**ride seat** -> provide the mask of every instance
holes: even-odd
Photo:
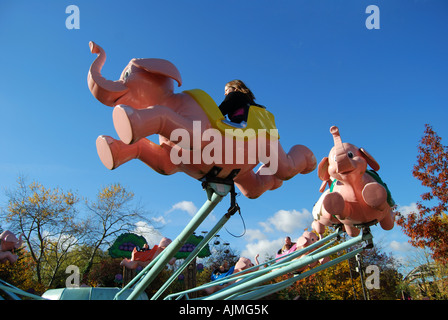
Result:
[[[268,137],[272,139],[279,139],[278,131],[275,124],[275,119],[273,115],[263,107],[252,105],[249,108],[247,123],[235,123],[230,121],[224,117],[215,101],[204,91],[200,89],[192,89],[192,90],[183,91],[190,95],[202,108],[207,115],[211,123],[213,128],[218,129],[223,135],[230,133],[233,137],[242,139],[247,138],[254,138],[257,136],[260,129],[265,129]],[[226,129],[232,130],[226,132]]]

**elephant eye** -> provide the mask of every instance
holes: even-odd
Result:
[[[347,154],[350,159],[351,159],[355,156],[354,155],[350,150]]]
[[[123,79],[125,80],[129,77],[130,73],[130,70],[126,70],[126,72],[124,74]]]

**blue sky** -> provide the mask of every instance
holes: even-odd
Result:
[[[0,187],[13,188],[19,173],[48,186],[78,191],[83,196],[92,198],[101,187],[118,181],[134,192],[146,207],[162,234],[173,239],[192,216],[187,212],[200,207],[206,199],[199,182],[182,173],[163,177],[135,159],[111,172],[102,165],[96,153],[95,140],[101,134],[117,137],[112,120],[112,109],[99,103],[88,90],[86,79],[88,70],[95,57],[90,53],[88,42],[94,41],[103,47],[108,55],[102,74],[109,79],[117,79],[131,58],[162,58],[172,61],[182,73],[183,85],[178,91],[199,88],[209,93],[218,104],[224,98],[224,84],[233,79],[243,79],[254,92],[258,102],[266,106],[275,116],[283,147],[288,150],[295,144],[304,144],[313,151],[318,161],[327,155],[334,143],[328,129],[334,124],[339,127],[343,141],[366,148],[381,165],[380,174],[391,190],[396,203],[403,208],[411,207],[425,190],[412,175],[412,167],[416,163],[417,147],[427,122],[447,142],[448,26],[446,22],[447,1],[301,1],[297,0],[269,1],[256,0],[200,1],[21,1],[1,1],[0,8],[0,32],[2,75],[0,82],[1,123],[0,128]],[[321,183],[315,171],[306,175],[298,175],[277,190],[267,192],[255,200],[237,197],[247,228],[246,236],[236,239],[224,230],[219,235],[249,258],[255,253],[274,252],[286,234],[296,239],[312,223],[311,210],[320,195],[318,190]],[[386,233],[377,226],[373,228],[375,240],[398,258],[410,253],[407,239],[398,226]],[[380,29],[368,30],[365,25],[367,5],[376,4],[380,10]],[[80,29],[66,29],[66,7],[73,4],[78,6],[80,13]],[[199,229],[208,230],[230,205],[228,196]],[[226,228],[235,235],[244,231],[240,218],[235,215]],[[7,200],[1,193],[1,206]]]

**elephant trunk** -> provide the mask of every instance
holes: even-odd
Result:
[[[351,160],[347,154],[346,149],[345,149],[340,136],[338,128],[336,126],[332,126],[330,129],[330,133],[333,135],[335,151],[335,159],[337,166],[337,172],[339,173],[343,173],[352,171],[355,168],[352,164]]]
[[[90,42],[89,45],[92,53],[99,54],[95,60],[92,64],[89,71],[88,76],[88,85],[90,90],[94,97],[104,104],[110,106],[114,106],[117,100],[125,94],[129,90],[124,84],[122,80],[114,81],[108,80],[104,78],[101,74],[101,70],[104,64],[106,59],[106,55],[104,50],[99,46],[93,42]]]
[[[24,241],[23,238],[22,240],[23,235],[22,233],[19,237],[19,239],[16,244],[15,246],[16,248],[20,248],[22,245]]]

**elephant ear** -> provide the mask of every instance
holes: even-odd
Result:
[[[235,266],[235,270],[237,270],[241,271],[248,268],[251,262],[250,259],[244,257],[240,257],[240,258],[236,264]]]
[[[326,181],[330,179],[330,177],[328,171],[329,164],[328,159],[328,157],[324,157],[321,161],[318,166],[318,175],[321,180]]]
[[[164,247],[166,248],[172,241],[171,239],[164,237],[160,240],[159,247]]]
[[[178,82],[179,88],[182,84],[182,79],[180,73],[174,64],[167,60],[161,59],[151,58],[146,59],[132,59],[131,62],[134,65],[148,72],[161,75],[166,76],[173,79]]]
[[[324,157],[321,161],[318,166],[318,176],[323,182],[320,187],[319,191],[322,192],[325,190],[326,185],[331,183],[329,174],[328,169],[329,166],[328,157]]]
[[[363,157],[371,168],[375,171],[378,171],[380,168],[379,164],[377,162],[372,155],[371,155],[363,148],[359,148],[359,150],[361,153]]]
[[[299,249],[299,247],[304,247],[308,242],[307,238],[306,237],[302,235],[303,236],[299,237],[296,243],[296,245]]]

